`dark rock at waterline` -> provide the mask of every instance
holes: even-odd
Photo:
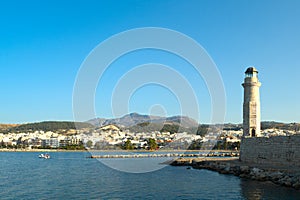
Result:
[[[300,190],[300,174],[289,174],[285,172],[273,169],[261,169],[257,167],[252,167],[245,165],[241,165],[241,163],[237,163],[224,161],[210,161],[204,160],[200,161],[189,159],[177,159],[170,164],[176,166],[190,166],[196,169],[206,169],[218,172],[222,174],[231,174],[237,176],[241,178],[246,178],[259,181],[269,181],[282,186],[291,187]]]

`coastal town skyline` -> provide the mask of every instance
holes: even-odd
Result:
[[[1,34],[0,74],[2,98],[0,99],[2,114],[0,118],[0,123],[22,123],[44,121],[73,121],[72,104],[72,95],[77,74],[83,61],[97,45],[111,36],[130,29],[146,27],[162,27],[180,32],[190,37],[202,45],[215,63],[223,81],[226,94],[226,111],[225,122],[242,123],[242,111],[243,91],[242,84],[245,70],[250,66],[255,66],[259,72],[259,78],[262,82],[261,93],[261,121],[300,122],[299,108],[298,77],[300,64],[298,59],[300,39],[299,16],[298,10],[300,2],[294,1],[283,2],[259,1],[246,2],[222,1],[215,2],[199,1],[192,1],[188,3],[177,1],[150,1],[146,2],[136,1],[125,1],[118,4],[100,1],[91,1],[83,5],[75,2],[70,5],[66,2],[35,2],[35,8],[28,3],[1,2],[0,15],[3,20],[0,22],[2,29]],[[122,76],[137,65],[152,62],[165,64],[176,70],[188,80],[194,90],[198,100],[201,115],[196,120],[200,123],[209,123],[211,115],[211,100],[205,81],[201,75],[195,75],[191,65],[183,59],[169,53],[148,49],[142,51],[138,51],[121,57],[110,67],[97,88],[95,97],[96,107],[96,117],[110,118],[119,117],[112,114],[110,98],[115,85]],[[153,105],[162,105],[158,109],[158,114],[163,113],[167,116],[181,115],[180,109],[176,96],[166,88],[155,85],[143,86],[133,94],[129,102],[128,112],[123,115],[133,112],[144,114],[149,114]]]

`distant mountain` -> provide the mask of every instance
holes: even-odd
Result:
[[[119,126],[122,127],[130,127],[147,122],[159,124],[164,124],[168,123],[180,125],[182,127],[188,128],[191,127],[198,127],[198,123],[195,120],[190,118],[186,116],[180,116],[164,117],[149,115],[143,115],[136,113],[130,113],[120,118],[110,119],[108,119],[98,118],[87,121],[87,122],[92,124],[95,126],[101,126],[110,124],[114,124]]]
[[[180,116],[164,117],[148,115],[143,115],[136,113],[131,113],[122,117],[113,119],[97,118],[84,122],[58,121],[49,121],[33,123],[23,124],[0,124],[0,133],[16,132],[29,132],[38,130],[49,131],[65,130],[83,128],[95,128],[100,127],[105,125],[114,124],[121,128],[128,129],[135,132],[160,131],[164,131],[173,132],[178,130],[188,132],[196,132],[201,135],[206,132],[209,125],[207,124],[203,124],[199,125],[195,120],[190,118],[186,116]],[[300,123],[286,123],[270,121],[261,122],[261,130],[273,128],[284,130],[289,130],[300,131]],[[222,125],[224,130],[242,130],[242,124],[237,124],[227,123]],[[217,125],[213,125],[209,127],[215,126],[219,126]]]
[[[99,126],[108,125],[104,122],[108,119],[102,118],[96,118],[86,121],[86,123],[89,123],[96,127],[101,127]]]

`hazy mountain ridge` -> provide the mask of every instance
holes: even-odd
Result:
[[[121,127],[131,127],[136,125],[139,124],[147,122],[152,123],[160,124],[171,123],[175,123],[183,127],[189,128],[190,127],[198,127],[199,124],[193,119],[186,116],[178,116],[164,117],[148,115],[144,115],[136,113],[131,113],[119,118],[110,119],[98,118],[87,121],[87,122],[92,124],[95,126],[102,126],[110,124],[114,124],[117,125]]]
[[[136,113],[131,113],[122,117],[113,119],[98,118],[92,119],[86,122],[58,121],[48,121],[32,123],[22,124],[0,124],[0,130],[2,133],[15,132],[29,132],[38,130],[49,131],[65,130],[72,129],[91,128],[95,128],[100,127],[105,125],[114,124],[118,126],[123,129],[127,129],[134,132],[140,132],[168,130],[174,131],[179,130],[190,132],[195,132],[200,131],[204,128],[209,126],[208,124],[204,124],[200,125],[193,119],[186,116],[178,116],[164,117],[147,115],[143,115]],[[271,121],[265,121],[261,123],[261,129],[276,129],[287,130],[300,131],[300,123],[287,123]],[[242,129],[242,124],[224,123],[221,127],[225,130],[238,130]],[[211,127],[215,126],[219,126],[221,125],[211,125]]]

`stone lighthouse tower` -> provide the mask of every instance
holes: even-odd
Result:
[[[254,67],[250,67],[246,70],[245,75],[244,83],[242,85],[244,88],[244,93],[243,114],[243,136],[246,137],[258,137],[261,135],[260,132],[260,99],[259,88],[261,84],[258,79],[258,72]]]

